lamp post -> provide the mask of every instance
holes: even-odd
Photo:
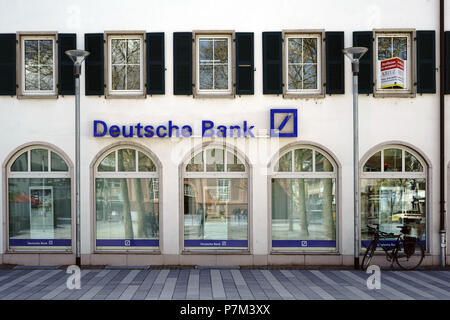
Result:
[[[75,91],[75,155],[76,159],[75,164],[75,173],[76,177],[75,182],[76,204],[75,206],[76,226],[76,265],[81,266],[81,255],[80,248],[81,250],[80,225],[80,82],[81,66],[83,61],[90,53],[86,51],[82,50],[69,50],[64,53],[74,62]]]
[[[368,49],[364,47],[352,47],[343,49],[343,53],[352,61],[353,85],[352,89],[353,93],[353,153],[354,157],[353,161],[354,177],[354,268],[359,270],[359,244],[360,242],[359,237],[360,233],[359,222],[359,154],[358,115],[358,85],[359,63],[360,58],[366,53]]]

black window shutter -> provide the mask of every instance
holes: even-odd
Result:
[[[372,31],[358,31],[353,33],[353,46],[358,47],[365,47],[369,49],[360,60],[360,68],[358,78],[358,93],[369,94],[373,93],[373,35]]]
[[[436,93],[436,72],[435,49],[435,31],[434,30],[430,31],[417,31],[416,34],[417,58],[417,93]]]
[[[63,95],[75,95],[75,85],[73,68],[73,63],[69,57],[65,53],[65,51],[77,49],[76,42],[76,34],[58,34],[58,94]]]
[[[0,95],[16,95],[16,34],[0,34]]]
[[[191,95],[192,93],[192,32],[175,32],[173,36],[173,46],[174,54],[173,52],[174,62],[174,95]]]
[[[326,94],[345,94],[344,71],[344,56],[342,51],[344,47],[344,32],[326,32],[325,36],[326,38]]]
[[[282,32],[263,32],[263,94],[282,94]]]
[[[146,40],[147,46],[146,51],[147,59],[146,63],[147,90],[147,94],[165,94],[165,67],[164,44],[164,33],[146,33]]]
[[[91,53],[86,59],[85,64],[85,95],[103,95],[104,93],[104,37],[103,33],[93,33],[91,34],[85,34],[85,50]]]
[[[450,31],[446,31],[448,32],[445,32],[445,58],[446,62],[445,69],[445,94],[450,94]]]
[[[254,33],[235,33],[236,43],[236,94],[241,95],[250,95],[254,94]]]

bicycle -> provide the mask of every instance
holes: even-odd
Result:
[[[417,268],[423,260],[425,255],[425,250],[416,237],[407,236],[411,231],[410,226],[405,225],[397,227],[401,229],[399,234],[389,233],[383,232],[379,230],[379,224],[375,224],[376,228],[367,225],[369,233],[373,233],[373,238],[366,250],[366,251],[361,264],[361,269],[366,270],[370,263],[374,255],[376,249],[378,245],[384,250],[387,260],[391,262],[391,268],[393,267],[394,261],[403,269],[408,270],[412,270]],[[396,238],[395,244],[393,247],[389,247],[383,244],[380,240],[380,238]]]

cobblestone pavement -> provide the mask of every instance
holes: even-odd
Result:
[[[367,289],[367,280],[370,275],[362,271],[342,270],[329,270],[279,269],[275,270],[222,268],[214,269],[178,269],[170,268],[142,270],[136,269],[81,269],[81,289],[69,290],[66,285],[69,275],[62,269],[17,268],[6,270],[0,270],[0,300],[104,300],[198,300],[267,300],[295,299],[302,300],[430,300],[440,299],[450,300],[450,271],[433,271],[429,270],[417,271],[381,271],[381,290],[371,290]]]

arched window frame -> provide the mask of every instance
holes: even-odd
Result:
[[[184,158],[180,165],[180,180],[179,191],[180,196],[179,205],[180,218],[179,229],[179,243],[182,253],[196,253],[219,254],[226,254],[230,252],[237,254],[247,254],[252,252],[252,223],[253,217],[251,189],[252,191],[252,170],[251,165],[247,158],[235,146],[223,143],[207,142],[190,150],[190,151]],[[186,249],[184,245],[184,232],[185,228],[184,221],[184,178],[215,178],[219,179],[224,178],[243,178],[247,179],[247,189],[248,217],[247,225],[248,243],[248,250],[238,250],[234,249],[228,250],[216,250],[218,249],[202,250]],[[220,149],[224,150],[224,168],[227,168],[227,152],[231,152],[244,166],[245,171],[234,172],[230,171],[225,171],[221,172],[215,171],[206,171],[206,151],[211,149]],[[203,171],[193,172],[195,171],[187,171],[186,168],[192,158],[193,158],[201,152],[203,152]]]
[[[91,204],[92,211],[91,218],[92,227],[91,232],[91,241],[94,254],[95,253],[138,253],[143,252],[155,254],[160,254],[163,248],[162,221],[163,208],[162,199],[162,166],[160,161],[155,154],[148,149],[136,143],[130,143],[118,142],[101,150],[96,156],[91,164],[91,195],[92,193]],[[158,184],[159,204],[158,208],[159,214],[159,218],[158,222],[159,226],[159,249],[144,249],[134,248],[130,250],[125,247],[122,249],[105,249],[97,248],[96,242],[97,238],[96,232],[97,228],[96,219],[96,187],[95,183],[97,178],[143,178],[158,178]],[[118,150],[122,149],[131,149],[136,151],[136,171],[118,171]],[[138,152],[140,152],[149,157],[155,166],[156,171],[139,171]],[[104,172],[98,171],[98,167],[103,160],[114,151],[115,153],[115,171]]]
[[[6,253],[63,253],[73,253],[75,244],[75,216],[74,218],[75,202],[73,170],[74,166],[70,159],[62,150],[51,144],[43,142],[31,142],[18,147],[7,156],[3,166],[4,180],[4,193],[3,197],[4,209],[4,234],[5,248]],[[9,244],[10,237],[9,226],[10,221],[9,202],[9,184],[8,182],[10,178],[23,178],[28,179],[41,178],[65,178],[70,179],[71,213],[71,245],[69,249],[63,249],[56,247],[33,247],[16,249],[11,248]],[[31,150],[35,149],[45,149],[48,153],[48,164],[47,162],[48,171],[31,171]],[[68,171],[51,171],[51,152],[56,154],[66,163]],[[18,158],[25,153],[27,153],[27,171],[11,171],[11,167]]]
[[[314,143],[307,142],[303,143],[293,143],[281,148],[279,152],[273,156],[269,164],[268,195],[268,245],[270,254],[304,254],[327,253],[335,253],[340,252],[340,233],[341,228],[340,224],[341,216],[341,202],[340,191],[341,187],[340,180],[340,164],[335,160],[335,156],[324,148]],[[304,250],[300,247],[294,251],[273,250],[272,241],[273,240],[272,233],[272,179],[290,179],[300,178],[304,179],[313,178],[330,178],[335,179],[335,191],[336,213],[336,238],[336,248],[329,250]],[[294,153],[298,149],[309,149],[313,151],[312,171],[308,172],[296,171],[293,169],[295,168],[294,164],[295,160]],[[316,172],[316,152],[323,154],[333,167],[333,171],[323,172]],[[289,152],[293,153],[291,166],[292,170],[287,172],[276,171],[276,167],[280,159]]]
[[[431,165],[428,160],[420,153],[414,150],[413,147],[405,144],[392,142],[390,143],[383,144],[373,148],[367,152],[360,162],[359,175],[360,173],[360,179],[405,179],[409,178],[418,179],[425,179],[426,192],[426,204],[425,208],[426,220],[425,219],[426,252],[428,253],[430,249],[431,238],[430,237],[430,212],[432,212],[431,208],[430,193],[431,183],[430,185]],[[384,167],[383,163],[384,159],[384,151],[387,149],[398,149],[402,150],[402,171],[384,171]],[[409,172],[405,171],[405,151],[413,155],[419,162],[423,168],[423,172]],[[381,168],[381,172],[364,172],[364,167],[368,160],[378,152],[381,152],[380,162]],[[360,238],[359,244],[361,253],[365,249],[361,244],[362,235],[361,214],[361,208],[359,208],[359,240]],[[361,188],[360,186],[359,195],[359,202],[361,206]],[[359,186],[361,185],[361,181],[359,181]]]

